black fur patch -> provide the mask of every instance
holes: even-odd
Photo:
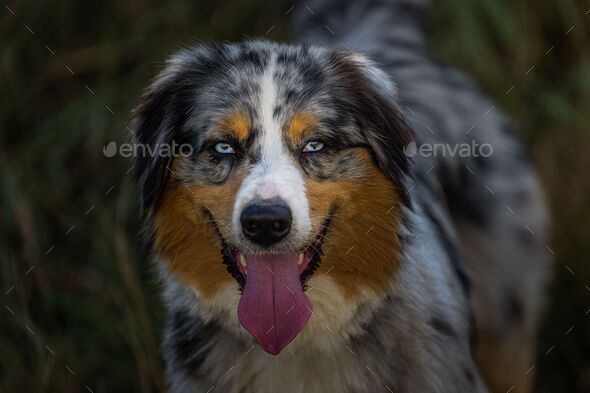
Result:
[[[476,225],[480,227],[488,227],[490,220],[489,211],[491,211],[490,206],[494,201],[485,194],[477,194],[478,190],[469,176],[474,176],[464,165],[458,169],[458,173],[451,173],[447,166],[442,165],[439,170],[439,176],[451,215],[455,220],[468,222]]]
[[[458,342],[459,338],[457,333],[448,321],[442,318],[437,316],[433,316],[430,321],[430,324],[434,330],[440,334],[445,336],[453,340]]]
[[[172,360],[177,366],[185,369],[189,374],[193,375],[198,374],[201,367],[207,355],[207,345],[211,345],[211,339],[219,328],[216,324],[211,322],[205,323],[198,317],[185,310],[175,310],[172,314],[169,331],[170,335],[165,343],[167,351],[172,356]]]
[[[507,319],[513,323],[519,323],[523,321],[524,317],[524,308],[522,302],[519,298],[516,292],[511,288],[506,288],[504,292],[504,310]]]
[[[473,371],[470,367],[465,366],[463,371],[466,379],[469,385],[473,387],[475,390],[476,383],[476,379],[475,375]]]

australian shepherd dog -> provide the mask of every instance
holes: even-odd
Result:
[[[163,349],[171,392],[527,392],[531,390],[535,334],[549,259],[546,252],[546,210],[536,177],[514,135],[512,122],[462,73],[430,58],[423,33],[425,2],[417,0],[363,1],[320,1],[297,5],[290,15],[297,33],[297,46],[256,40],[237,43],[201,43],[174,54],[146,91],[133,115],[132,128],[136,143],[151,146],[166,144],[189,147],[169,156],[136,157],[135,176],[141,183],[148,245],[159,267],[167,313]]]

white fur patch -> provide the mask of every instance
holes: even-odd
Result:
[[[305,190],[304,180],[300,171],[289,155],[283,137],[281,125],[273,116],[273,109],[276,104],[277,97],[276,92],[277,88],[273,75],[276,68],[274,53],[261,79],[261,86],[259,110],[259,114],[262,124],[260,143],[261,153],[261,159],[245,178],[237,194],[233,211],[232,224],[233,235],[236,243],[244,243],[240,221],[241,212],[248,204],[257,199],[268,199],[279,198],[284,200],[292,211],[293,222],[291,232],[289,236],[289,243],[295,247],[305,245],[302,243],[308,240],[311,227],[308,202]]]
[[[289,346],[284,351],[294,353],[302,350],[311,348],[320,349],[327,352],[336,351],[342,347],[346,339],[359,331],[360,322],[366,319],[368,315],[359,314],[359,305],[363,304],[368,306],[363,309],[373,310],[379,298],[372,291],[367,290],[350,299],[346,299],[342,289],[330,275],[318,273],[310,278],[307,284],[306,295],[313,306],[313,313],[307,325]]]

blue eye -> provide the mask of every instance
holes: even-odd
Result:
[[[224,142],[220,142],[216,144],[214,148],[217,153],[224,154],[235,154],[235,150],[234,149],[229,143]]]
[[[317,152],[323,149],[324,147],[324,143],[319,141],[310,141],[304,146],[303,151],[304,152]]]

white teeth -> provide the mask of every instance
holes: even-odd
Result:
[[[246,259],[244,255],[240,254],[239,257],[239,261],[243,268],[246,268],[247,266],[247,264]]]
[[[304,253],[301,253],[299,254],[298,265],[301,265],[303,263],[304,259]]]

